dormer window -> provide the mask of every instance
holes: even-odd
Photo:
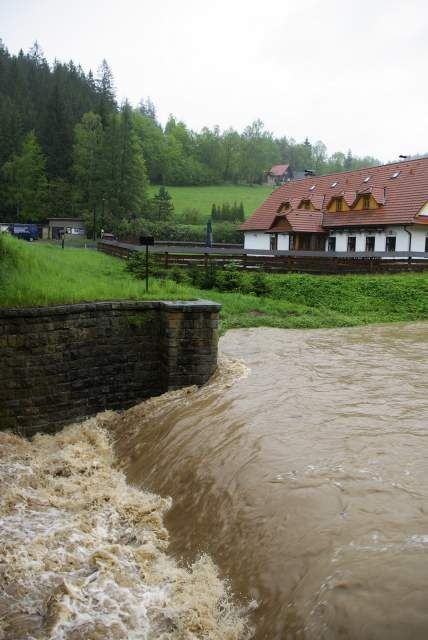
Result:
[[[303,200],[302,203],[302,208],[306,209],[304,210],[309,210],[310,208],[310,201],[308,200]]]
[[[363,209],[370,209],[370,194],[364,194],[362,198],[363,198]]]
[[[341,198],[337,198],[336,201],[336,210],[337,212],[341,212],[343,209],[343,199]]]
[[[278,210],[278,214],[282,213],[289,210],[290,208],[290,204],[289,202],[285,202],[281,204]]]

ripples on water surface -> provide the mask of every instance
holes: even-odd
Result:
[[[117,446],[130,481],[162,495],[171,495],[174,503],[165,523],[172,534],[172,552],[189,560],[200,550],[208,552],[232,580],[234,591],[247,600],[254,598],[260,603],[254,618],[257,638],[354,639],[426,639],[428,635],[428,522],[427,387],[428,327],[427,323],[337,330],[297,331],[262,329],[230,331],[221,341],[222,358],[242,359],[249,370],[237,365],[220,374],[213,383],[195,392],[178,392],[162,399],[155,399],[123,415],[116,424]]]

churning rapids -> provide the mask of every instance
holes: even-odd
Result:
[[[203,388],[177,391],[147,401],[120,415],[109,415],[53,437],[38,436],[33,444],[3,439],[10,479],[18,471],[25,479],[3,498],[3,524],[10,527],[2,544],[15,564],[1,567],[0,577],[7,586],[0,614],[12,630],[5,638],[30,638],[25,630],[31,627],[35,638],[79,638],[245,638],[248,617],[258,639],[353,640],[425,640],[428,636],[428,421],[427,395],[428,323],[314,331],[259,329],[230,331],[221,341],[220,372]],[[208,557],[207,553],[231,582],[235,604]],[[159,496],[172,496],[172,506],[164,517],[171,541],[165,556],[166,534],[161,518],[169,504]],[[111,434],[118,462],[113,470],[108,442],[99,423]],[[25,536],[18,558],[14,543]],[[18,610],[19,597],[27,612]],[[133,488],[127,487],[120,470]]]

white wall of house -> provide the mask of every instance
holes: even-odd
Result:
[[[279,234],[278,235],[278,243],[277,248],[278,250],[287,251],[289,250],[289,234],[285,234],[281,233]]]
[[[386,237],[391,236],[396,236],[396,251],[408,251],[409,245],[409,235],[404,228],[404,226],[395,225],[384,228],[380,232],[375,229],[368,231],[362,231],[356,230],[351,232],[335,231],[329,235],[336,237],[336,251],[347,251],[348,237],[353,235],[356,239],[356,252],[364,252],[366,247],[366,237],[371,236],[375,236],[375,251],[385,252],[386,248]],[[408,227],[412,234],[412,251],[425,251],[425,242],[426,232],[415,227]],[[328,246],[328,238],[326,241],[326,250]]]
[[[396,225],[384,228],[379,232],[375,229],[368,231],[362,231],[357,230],[350,232],[336,231],[330,234],[336,238],[336,251],[347,252],[348,236],[355,236],[356,240],[356,252],[364,252],[366,247],[366,236],[375,236],[375,251],[385,252],[386,246],[386,236],[396,236],[396,251],[408,251],[409,245],[409,236],[403,226]],[[262,231],[260,232],[244,232],[244,249],[270,250],[270,235]],[[412,234],[412,251],[425,251],[425,242],[428,235],[428,229],[415,226],[408,227]],[[289,251],[289,234],[278,233],[278,250]],[[327,238],[325,248],[328,249],[328,240]]]
[[[425,247],[426,239],[428,236],[428,228],[420,228],[414,227],[410,229],[412,233],[412,251],[425,251]]]
[[[244,249],[265,250],[270,250],[270,235],[264,231],[258,232],[253,231],[251,232],[244,232]]]

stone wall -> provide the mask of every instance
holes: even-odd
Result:
[[[105,409],[124,409],[146,398],[187,385],[205,383],[215,370],[217,361],[218,323],[219,305],[208,301],[170,302],[149,301],[143,302],[120,301],[91,303],[27,309],[0,309],[0,429],[9,428],[29,436],[38,431],[52,432],[70,422],[82,419]]]

